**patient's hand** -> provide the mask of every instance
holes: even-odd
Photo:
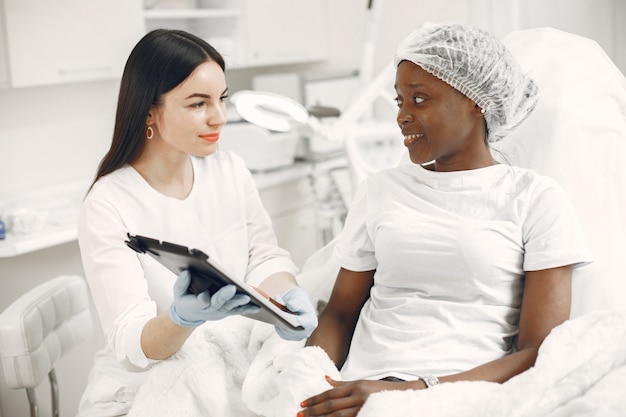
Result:
[[[356,416],[367,399],[370,394],[385,390],[401,389],[402,383],[374,380],[336,381],[326,376],[326,380],[334,387],[329,390],[307,399],[301,403],[303,410],[298,413],[297,417],[302,417],[323,416],[332,417],[340,414],[333,414],[340,412],[342,417],[351,417]]]

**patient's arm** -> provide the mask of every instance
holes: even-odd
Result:
[[[503,382],[533,366],[535,362],[540,345],[553,328],[568,319],[570,313],[571,297],[571,285],[572,269],[570,265],[561,267],[543,270],[526,272],[519,327],[519,333],[516,352],[512,354],[461,373],[440,378],[441,383],[462,380],[484,380],[498,382]]]
[[[354,330],[362,307],[368,298],[373,284],[374,271],[356,272],[340,268],[334,287],[327,306],[319,318],[319,325],[307,342],[307,346],[315,345],[323,348],[339,369],[341,368],[346,358]]]

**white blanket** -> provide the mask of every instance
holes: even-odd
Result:
[[[128,417],[182,417],[191,416],[239,417],[256,416],[241,402],[241,387],[251,362],[261,348],[263,342],[275,334],[273,326],[241,317],[233,317],[199,327],[176,354],[167,360],[157,363],[149,372],[147,379],[140,388]]]
[[[540,349],[539,356],[534,367],[503,384],[484,382],[462,382],[442,384],[432,389],[412,391],[388,391],[372,395],[359,413],[359,417],[402,417],[410,415],[446,417],[477,416],[485,417],[494,416],[562,417],[581,416],[626,416],[626,310],[608,312],[595,312],[569,321],[553,330]],[[320,392],[330,387],[324,380],[325,373],[336,378],[336,373],[327,357],[320,356],[318,348],[306,348],[296,351],[279,353],[271,359],[272,352],[264,346],[256,358],[244,383],[243,398],[247,405],[266,417],[293,417],[299,408],[298,404],[316,390]],[[300,373],[304,363],[313,371]],[[263,390],[258,390],[259,382],[263,382]]]
[[[384,415],[389,417],[410,415],[419,410],[419,416],[455,416],[532,416],[569,417],[578,415],[587,417],[625,416],[626,409],[626,310],[611,312],[598,312],[577,318],[553,330],[542,346],[534,367],[503,384],[480,382],[463,382],[443,384],[430,390],[380,393],[372,396],[360,413],[359,417],[367,417]],[[393,412],[389,412],[390,404],[394,404]]]
[[[293,417],[300,408],[298,404],[305,398],[330,388],[323,375],[339,379],[339,373],[322,350],[315,347],[303,347],[301,342],[288,342],[281,340],[270,325],[234,317],[211,329],[200,327],[175,357],[156,365],[140,390],[129,416],[198,416],[241,417],[261,415],[267,417]],[[626,415],[626,309],[594,312],[571,320],[553,330],[542,346],[535,367],[503,384],[483,382],[462,382],[442,384],[430,390],[382,392],[372,395],[359,413],[359,417],[420,415],[425,416],[494,416],[605,417]]]

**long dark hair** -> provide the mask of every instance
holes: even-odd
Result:
[[[146,34],[133,49],[126,63],[121,81],[112,140],[110,148],[100,163],[94,180],[90,188],[102,177],[137,159],[144,148],[146,137],[146,121],[151,106],[159,104],[162,96],[179,85],[201,64],[213,60],[225,71],[224,60],[220,53],[205,41],[187,32],[179,30],[157,29]]]

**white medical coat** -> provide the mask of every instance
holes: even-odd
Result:
[[[202,158],[193,157],[194,183],[189,196],[182,200],[164,196],[151,187],[133,167],[126,166],[98,180],[84,201],[79,218],[78,233],[82,260],[93,299],[106,339],[106,345],[97,355],[87,389],[81,402],[81,415],[100,415],[107,416],[123,414],[128,410],[146,370],[155,362],[145,357],[140,344],[141,332],[147,321],[169,308],[173,299],[172,286],[177,277],[147,255],[139,255],[126,246],[127,233],[146,236],[202,250],[233,275],[245,279],[250,285],[257,285],[272,273],[284,270],[294,275],[299,272],[286,251],[278,247],[269,216],[263,207],[252,177],[241,159],[230,151],[219,151],[213,155]]]

